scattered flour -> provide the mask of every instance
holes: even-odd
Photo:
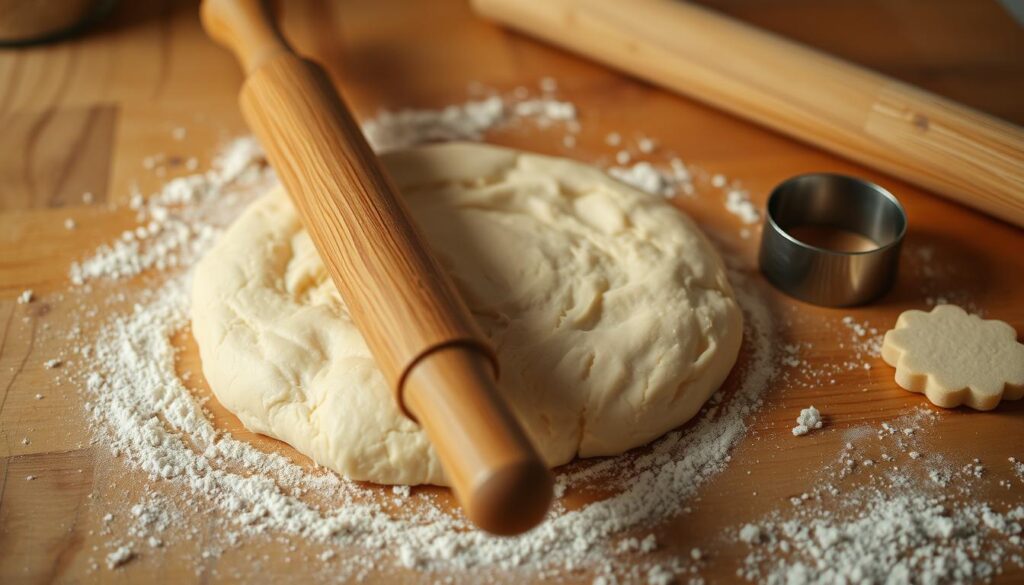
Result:
[[[680,194],[693,195],[695,191],[690,170],[682,160],[674,157],[670,159],[667,167],[660,167],[648,161],[639,161],[627,166],[610,166],[606,170],[609,175],[635,188],[652,195],[667,197],[673,197]],[[628,158],[624,161],[617,161],[621,165],[628,163]]]
[[[749,544],[755,544],[761,542],[761,529],[759,526],[752,524],[746,524],[740,529],[739,536],[740,540]]]
[[[650,162],[640,161],[629,167],[616,166],[607,169],[608,174],[622,182],[647,193],[669,197],[675,194],[672,178],[655,168]]]
[[[650,154],[654,152],[657,147],[656,141],[651,138],[645,136],[641,137],[637,140],[637,147],[641,153]]]
[[[106,560],[107,569],[115,569],[127,563],[134,558],[135,555],[129,545],[122,545],[107,555]]]
[[[795,377],[789,381],[794,386],[804,388],[815,388],[835,384],[838,379],[852,380],[856,378],[858,372],[865,377],[870,373],[876,363],[881,363],[881,347],[884,333],[868,321],[856,321],[852,315],[847,315],[838,320],[822,319],[818,316],[810,317],[793,308],[793,316],[785,324],[791,326],[808,325],[808,319],[814,319],[814,328],[836,334],[828,346],[835,346],[842,350],[842,356],[817,354],[815,343],[804,341],[783,344],[783,366],[794,369]]]
[[[384,111],[363,124],[364,133],[373,148],[378,151],[388,151],[436,141],[469,140],[480,140],[487,131],[501,124],[516,120],[532,119],[543,128],[558,122],[565,123],[576,121],[575,105],[547,96],[514,100],[492,95],[483,99],[473,100],[439,109],[405,109],[394,112]]]
[[[794,436],[800,436],[808,434],[812,430],[817,429],[821,429],[823,425],[823,421],[820,411],[813,406],[801,410],[796,420],[797,425],[791,429]]]
[[[307,470],[279,455],[263,452],[216,428],[201,399],[175,369],[178,351],[171,339],[188,327],[189,269],[242,207],[275,180],[251,138],[232,142],[207,172],[175,178],[150,197],[135,194],[130,203],[140,225],[70,267],[72,283],[85,292],[107,292],[109,318],[94,340],[78,341],[72,356],[88,401],[86,407],[103,442],[129,466],[189,493],[183,516],[201,508],[223,523],[221,530],[228,546],[242,536],[289,535],[335,547],[358,548],[369,552],[337,560],[339,574],[358,577],[378,567],[376,557],[392,554],[399,565],[420,570],[477,568],[496,571],[527,569],[551,576],[585,566],[612,580],[619,569],[613,535],[661,522],[681,512],[702,484],[726,467],[731,448],[745,435],[747,417],[755,411],[776,369],[774,323],[757,285],[735,270],[730,275],[746,317],[747,358],[739,365],[738,387],[730,395],[716,394],[693,423],[660,439],[642,453],[575,463],[558,475],[559,494],[572,489],[586,490],[599,477],[612,494],[574,510],[557,502],[542,526],[516,538],[497,538],[471,529],[460,515],[450,513],[431,496],[400,488],[384,499],[381,489],[349,482],[324,469]],[[523,99],[510,110],[490,98],[441,111],[386,112],[365,126],[379,148],[398,147],[427,140],[474,137],[495,124],[535,115],[563,121],[575,115],[575,109]],[[164,501],[156,511],[150,503],[131,508],[138,529],[131,533],[135,540],[161,547],[167,537],[157,528],[172,503]],[[127,297],[116,280],[137,277],[148,271],[145,291]],[[682,564],[652,565],[630,561],[630,572],[647,566],[652,574],[672,577]],[[658,546],[652,534],[637,543],[638,553],[650,553]],[[119,565],[135,555],[130,545],[115,550]],[[83,317],[96,314],[96,307],[83,307]]]
[[[572,512],[558,506],[538,529],[518,538],[497,538],[467,529],[464,520],[438,509],[429,498],[407,497],[417,505],[394,517],[372,500],[378,490],[349,483],[328,472],[308,472],[280,457],[257,450],[218,431],[175,371],[175,350],[170,337],[188,324],[187,289],[181,277],[156,290],[125,317],[112,321],[93,345],[86,383],[91,399],[88,410],[105,431],[110,445],[126,462],[148,474],[153,481],[170,481],[206,498],[221,511],[230,529],[253,535],[275,530],[334,545],[355,546],[377,551],[398,550],[401,564],[421,569],[488,567],[504,570],[559,564],[608,563],[607,539],[612,534],[674,516],[702,483],[725,467],[730,449],[745,432],[744,418],[754,410],[773,372],[771,316],[755,294],[737,288],[751,326],[747,336],[754,350],[739,389],[728,401],[712,400],[703,416],[685,431],[675,431],[654,444],[648,454],[578,464],[559,479],[570,488],[603,476],[619,493]],[[331,502],[328,509],[318,509],[299,495],[306,490],[321,494]]]
[[[845,432],[852,440],[845,443],[836,464],[822,467],[810,491],[797,498],[799,505],[778,508],[760,520],[745,524],[732,534],[749,549],[736,575],[749,581],[771,584],[891,583],[956,584],[991,580],[1008,564],[1024,568],[1021,540],[1024,506],[1003,503],[1000,511],[978,497],[984,467],[978,459],[958,467],[941,455],[925,457],[920,454],[922,435],[939,432],[940,416],[925,406],[877,427],[856,427]],[[880,452],[880,462],[863,456],[864,452]],[[853,482],[848,490],[842,482]]]
[[[894,583],[966,583],[992,579],[1006,560],[1021,562],[1018,546],[1008,540],[1021,534],[1021,523],[1024,519],[1024,505],[999,514],[983,503],[955,503],[947,497],[885,491],[870,488],[846,496],[838,512],[803,508],[799,517],[788,519],[770,519],[755,527],[759,540],[740,539],[752,546],[738,574],[748,580],[771,584]],[[777,553],[784,551],[791,553],[783,557]]]
[[[437,109],[406,109],[395,111],[383,111],[363,124],[364,133],[374,150],[387,151],[435,141],[481,140],[487,131],[531,120],[540,129],[560,124],[568,131],[562,138],[563,147],[575,149],[580,128],[575,104],[557,99],[553,94],[559,89],[556,81],[544,77],[539,84],[543,95],[531,96],[528,87],[519,87],[506,96],[477,87],[477,91],[490,94],[479,98]],[[606,172],[619,180],[652,195],[671,197],[681,194],[694,195],[696,191],[691,170],[679,157],[667,158],[667,165],[645,160],[634,161],[630,148],[645,156],[657,151],[657,141],[647,136],[639,136],[628,145],[619,131],[606,134],[604,142],[611,147],[625,146],[614,154],[615,164],[608,167]],[[709,182],[716,188],[727,188],[723,207],[747,225],[759,222],[761,214],[746,190],[734,185],[724,175],[714,174]],[[740,236],[748,239],[751,230],[742,229]]]
[[[208,172],[178,177],[165,184],[160,192],[146,200],[138,193],[131,198],[130,207],[136,211],[139,227],[123,232],[115,242],[102,245],[92,256],[71,266],[70,275],[72,283],[79,285],[99,277],[115,279],[133,277],[149,269],[164,270],[195,261],[220,232],[205,218],[214,206],[226,207],[232,203],[239,185],[257,183],[264,173],[261,151],[253,138],[240,138],[231,143],[214,162],[214,168]],[[221,194],[229,201],[219,201]]]
[[[176,178],[148,198],[137,192],[130,202],[140,225],[71,267],[71,280],[82,292],[107,292],[109,319],[93,340],[73,329],[75,377],[83,386],[97,434],[128,466],[186,494],[179,500],[149,497],[128,509],[128,538],[159,549],[173,537],[168,527],[188,525],[190,515],[200,513],[217,520],[216,544],[202,552],[202,558],[216,558],[224,548],[258,536],[308,539],[326,548],[313,557],[330,564],[331,578],[358,579],[387,565],[383,558],[416,570],[474,569],[474,580],[486,573],[529,570],[533,576],[550,580],[584,567],[595,573],[594,583],[677,583],[716,558],[699,549],[675,559],[655,563],[636,557],[657,550],[656,537],[620,537],[687,511],[699,487],[727,466],[730,450],[746,433],[746,419],[755,412],[778,367],[805,369],[808,344],[782,344],[775,337],[775,324],[757,284],[735,270],[730,275],[747,318],[746,351],[735,391],[715,394],[694,422],[663,437],[641,453],[574,463],[557,473],[555,506],[541,527],[517,538],[495,538],[474,530],[427,493],[402,488],[386,490],[349,482],[324,469],[305,469],[276,454],[263,452],[217,428],[200,398],[177,373],[174,337],[188,327],[189,269],[243,206],[274,181],[252,139],[239,139],[227,147],[208,172]],[[875,430],[852,431],[838,461],[813,490],[796,498],[801,504],[745,524],[732,534],[751,549],[736,574],[748,580],[774,583],[891,582],[961,582],[992,577],[1006,561],[1024,564],[1020,555],[1022,508],[997,511],[978,501],[963,507],[935,494],[918,494],[898,465],[922,466],[922,479],[937,490],[980,480],[986,471],[980,461],[954,467],[937,454],[920,455],[919,430],[937,415],[921,410]],[[562,123],[575,146],[576,111],[554,98],[558,83],[541,80],[542,98],[518,87],[511,97],[490,96],[442,109],[386,112],[367,122],[364,129],[376,148],[386,150],[435,140],[478,139],[488,130],[528,119],[542,127]],[[607,170],[612,176],[654,195],[694,194],[694,168],[673,157],[666,166],[643,160]],[[725,207],[745,224],[757,222],[760,213],[745,193],[723,176],[710,182],[726,189]],[[872,327],[849,318],[841,323],[850,330],[856,369],[877,356]],[[565,494],[587,490],[597,479],[611,493],[581,507],[566,506]],[[835,483],[860,472],[877,474],[889,483],[846,492]],[[127,297],[116,280],[141,276],[153,276],[144,292]],[[114,569],[136,556],[132,544],[119,545],[106,559]],[[876,437],[882,446],[878,462],[859,451],[865,437]],[[820,411],[802,410],[798,428],[821,428]],[[854,368],[843,365],[808,379],[816,384]],[[616,148],[624,143],[620,134],[611,132],[604,142]],[[80,310],[84,321],[97,315],[95,305]],[[642,155],[654,150],[653,141],[635,146]],[[1024,465],[1012,460],[1015,472],[1024,482]],[[352,547],[366,554],[338,554]],[[18,301],[33,300],[29,290]]]
[[[654,566],[648,571],[646,581],[648,585],[671,585],[675,580],[675,574],[670,570],[660,566]]]
[[[881,350],[885,332],[880,332],[878,328],[867,322],[857,322],[852,316],[848,315],[842,318],[841,323],[849,329],[852,335],[848,344],[843,344],[842,348],[850,350],[854,359],[859,360],[866,369],[870,369],[870,360],[881,357]]]
[[[544,97],[520,101],[514,104],[513,109],[514,114],[521,118],[534,118],[541,127],[545,127],[555,122],[568,122],[576,119],[576,112],[575,107],[572,103],[558,100],[548,97]]]
[[[757,207],[749,198],[749,194],[746,190],[738,188],[731,188],[726,192],[725,209],[740,219],[745,224],[754,224],[760,222],[760,213]]]

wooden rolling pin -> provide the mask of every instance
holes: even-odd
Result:
[[[296,55],[287,44],[262,0],[203,0],[200,13],[207,34],[233,51],[248,74],[240,96],[242,111],[296,205],[316,247],[402,409],[423,427],[467,516],[482,529],[499,534],[517,534],[541,521],[552,497],[552,476],[495,386],[496,358],[446,274],[437,263],[350,113],[321,67]]]
[[[689,2],[665,0],[471,0],[480,14],[788,135],[888,173],[1015,224],[1024,227],[1024,129],[956,103],[736,21]]]

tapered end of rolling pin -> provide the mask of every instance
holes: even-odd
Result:
[[[498,395],[491,364],[486,356],[473,347],[456,345],[436,350],[426,355],[409,371],[403,386],[403,402],[409,412],[419,420],[446,467],[450,482],[469,519],[484,530],[501,535],[519,534],[538,524],[543,518],[552,501],[553,481],[551,473],[503,401],[487,399]]]
[[[553,480],[550,472],[538,458],[505,465],[490,471],[475,489],[465,504],[466,514],[473,522],[488,532],[500,535],[514,535],[524,533],[541,522],[550,506],[552,499]]]
[[[273,22],[270,3],[263,0],[204,0],[200,6],[200,18],[203,26],[210,37],[233,51],[247,73],[251,73],[273,57],[289,50],[285,40]]]

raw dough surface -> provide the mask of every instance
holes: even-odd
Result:
[[[722,261],[692,221],[663,200],[635,191],[587,165],[476,144],[445,144],[386,154],[381,158],[427,238],[498,352],[501,370],[500,387],[549,465],[556,466],[579,456],[613,455],[643,444],[690,419],[724,380],[736,359],[742,336],[742,315],[731,290]],[[442,469],[423,432],[401,414],[285,193],[279,188],[252,204],[197,266],[193,288],[193,331],[200,348],[204,373],[218,399],[250,429],[286,441],[316,461],[352,479],[391,484],[446,484]]]
[[[953,305],[938,305],[930,313],[911,309],[901,314],[894,329],[886,332],[881,355],[889,365],[896,367],[896,383],[905,389],[925,394],[930,401],[940,407],[952,408],[963,404],[979,410],[993,410],[1002,398],[1014,400],[1024,397],[1024,345],[1017,342],[1015,329],[1003,321],[984,320]]]

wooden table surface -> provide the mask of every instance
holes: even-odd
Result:
[[[60,301],[71,262],[130,225],[130,217],[105,205],[125,202],[133,184],[150,193],[161,181],[143,168],[143,158],[156,153],[199,157],[201,166],[224,140],[245,132],[235,101],[242,77],[232,57],[204,37],[192,2],[121,3],[107,22],[84,37],[51,46],[0,50],[0,423],[0,583],[119,582],[301,579],[315,569],[284,561],[285,552],[268,543],[246,543],[214,560],[194,562],[199,541],[177,542],[114,571],[89,568],[106,553],[101,516],[149,487],[143,475],[126,469],[100,444],[93,444],[76,389],[58,385],[42,363],[61,350],[61,336],[43,334],[67,326],[74,307]],[[569,151],[551,132],[505,132],[490,137],[497,142],[591,162],[608,160],[614,151],[602,141],[607,132],[645,133],[698,167],[741,179],[760,205],[774,183],[803,171],[839,171],[874,179],[901,197],[911,221],[897,288],[878,302],[864,308],[841,310],[810,307],[773,295],[786,340],[813,342],[807,357],[818,365],[845,359],[849,352],[840,319],[846,315],[885,330],[902,309],[924,307],[927,298],[947,295],[1024,330],[1024,240],[1022,231],[902,183],[473,18],[464,2],[365,1],[336,3],[288,2],[285,29],[301,50],[323,62],[341,84],[359,115],[369,116],[382,107],[435,106],[466,100],[467,84],[474,81],[506,91],[549,75],[559,81],[560,97],[577,103],[583,128],[578,147]],[[1020,124],[1024,122],[1024,32],[994,0],[856,0],[717,0],[706,2],[716,9]],[[814,470],[835,460],[847,430],[894,419],[924,402],[894,386],[891,369],[877,359],[872,369],[839,375],[833,384],[812,380],[772,388],[728,468],[703,488],[692,515],[657,529],[663,557],[685,553],[727,526],[753,518],[806,490]],[[1011,480],[1013,489],[999,492],[1000,502],[1024,502],[1024,483],[1010,472],[1006,457],[1024,458],[1024,403],[1005,403],[993,412],[945,411],[930,447],[964,459],[983,453],[992,481]],[[736,220],[708,195],[679,201],[723,247],[753,262],[758,238],[740,239]],[[812,403],[826,412],[829,426],[814,435],[795,439],[788,432],[799,409]],[[711,581],[730,581],[745,548],[721,545],[703,575]],[[913,251],[929,247],[944,269],[928,274]],[[254,551],[271,559],[257,574],[245,574],[246,556]],[[243,432],[229,414],[217,418],[230,431],[268,443]],[[1022,582],[1024,572],[1011,566],[999,580]],[[17,305],[15,297],[31,287],[38,302]],[[177,126],[188,129],[184,141],[171,136]],[[183,362],[195,367],[194,349],[187,350]],[[64,219],[75,218],[78,228],[65,230]],[[81,201],[84,191],[95,194],[91,205]]]

